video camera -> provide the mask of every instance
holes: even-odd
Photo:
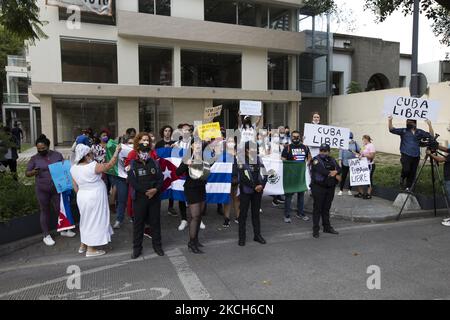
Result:
[[[439,148],[439,142],[436,140],[438,139],[440,135],[438,134],[437,133],[434,137],[431,135],[424,137],[419,140],[419,143],[420,147],[424,147],[431,151],[432,153],[436,153]]]

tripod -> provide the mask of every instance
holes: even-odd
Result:
[[[439,183],[441,187],[442,194],[443,194],[447,209],[450,215],[450,209],[448,201],[448,197],[439,169],[439,163],[432,158],[431,155],[427,154],[420,168],[418,173],[415,178],[411,187],[407,192],[407,196],[396,218],[398,222],[402,213],[410,196],[414,193],[415,188],[422,172],[428,160],[430,161],[431,167],[432,186],[433,190],[433,195],[434,215],[437,216],[436,199],[436,175],[437,173]],[[435,154],[440,154],[437,150]]]

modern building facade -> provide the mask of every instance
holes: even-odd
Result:
[[[307,94],[318,88],[314,79],[325,72],[325,81],[318,85],[327,94],[327,58],[313,59],[314,68],[303,62],[301,55],[314,53],[314,32],[301,32],[298,21],[303,4],[303,0],[261,1],[196,0],[118,0],[113,3],[113,17],[81,12],[81,28],[71,28],[67,21],[72,14],[65,9],[46,5],[44,0],[38,0],[41,19],[49,22],[44,29],[48,37],[30,48],[32,80],[32,93],[40,98],[42,130],[56,145],[70,145],[83,128],[90,127],[97,131],[107,126],[117,137],[131,127],[156,133],[165,124],[174,126],[182,122],[192,123],[202,119],[204,108],[223,104],[223,113],[217,120],[226,128],[236,128],[239,100],[251,100],[264,101],[264,124],[275,126],[288,124],[293,128],[299,127],[300,104],[304,87]]]

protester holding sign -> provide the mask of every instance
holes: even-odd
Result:
[[[362,139],[363,146],[360,154],[360,158],[366,158],[368,162],[368,166],[370,171],[370,184],[368,187],[367,193],[363,193],[363,187],[358,187],[358,194],[355,195],[356,198],[371,199],[372,198],[371,193],[372,195],[373,183],[373,176],[375,169],[375,165],[374,161],[376,152],[375,146],[372,143],[372,138],[368,135],[364,135]]]
[[[340,190],[338,196],[342,195],[345,184],[349,171],[349,160],[355,158],[361,151],[359,146],[356,141],[353,140],[353,134],[351,131],[350,134],[349,149],[339,149],[339,163],[342,169],[342,179],[340,183]],[[351,191],[352,187],[351,184],[349,186],[348,195],[353,196]]]
[[[241,113],[239,110],[238,119],[238,123],[241,136],[240,137],[240,145],[242,145],[249,141],[254,142],[256,141],[256,133],[259,128],[261,121],[262,117],[258,115],[258,121],[257,119],[256,123],[252,124],[252,120],[250,115],[244,115],[243,119],[241,119]]]
[[[313,112],[312,115],[311,124],[319,125],[321,122],[321,117],[319,113],[317,112]],[[320,152],[319,147],[313,146],[309,146],[312,158],[316,157]],[[305,140],[304,138],[303,140]]]
[[[389,115],[388,120],[388,125],[389,131],[393,134],[399,135],[401,138],[401,142],[400,146],[402,171],[400,182],[400,186],[408,189],[413,185],[420,159],[420,146],[419,141],[424,138],[434,137],[434,132],[432,126],[431,121],[425,120],[429,128],[429,133],[417,128],[417,120],[408,119],[406,122],[406,128],[394,128],[392,123],[393,117]],[[406,185],[404,184],[406,179]]]
[[[36,141],[35,143],[38,153],[32,157],[28,163],[26,173],[26,177],[35,177],[35,181],[36,195],[39,202],[41,212],[40,215],[40,222],[44,237],[43,240],[47,246],[53,246],[55,243],[49,233],[50,205],[52,204],[55,212],[60,213],[60,196],[58,193],[54,184],[48,167],[52,164],[64,161],[62,154],[58,152],[49,149],[50,147],[50,141],[45,135],[41,135]],[[60,234],[63,236],[73,237],[75,234],[69,230]]]

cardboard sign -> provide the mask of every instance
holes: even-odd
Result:
[[[58,193],[62,193],[69,190],[72,190],[73,186],[72,183],[72,178],[70,173],[71,163],[69,160],[65,160],[65,161],[52,164],[48,166],[51,176],[55,186]]]
[[[342,128],[330,126],[310,124],[306,123],[304,129],[304,137],[305,135],[304,143],[305,145],[315,147],[320,147],[324,143],[329,144],[331,148],[343,149],[347,150],[349,147],[349,141],[350,129],[346,128]]]
[[[241,100],[240,103],[240,113],[241,115],[258,116],[262,116],[262,102],[260,101],[251,101]]]
[[[428,119],[435,122],[438,118],[438,114],[440,109],[440,103],[436,101],[429,100],[411,97],[393,96],[385,96],[384,111],[384,116],[392,115],[393,117],[407,119],[424,120]]]
[[[215,123],[211,123],[200,125],[198,128],[198,133],[201,140],[208,140],[222,137],[222,134],[220,130],[220,123],[218,122],[213,122]]]
[[[222,105],[218,105],[220,106],[205,108],[204,113],[204,118],[205,122],[210,122],[215,118],[221,115],[222,109]]]
[[[46,4],[49,5],[68,8],[72,6],[76,6],[80,8],[81,11],[87,12],[91,12],[95,13],[99,15],[107,15],[112,16],[112,0],[98,0],[94,1],[90,0],[89,1],[83,0],[46,0]]]
[[[360,159],[350,159],[349,161],[350,173],[350,186],[362,186],[369,185],[371,184],[370,177],[370,170],[367,158],[362,158]]]

